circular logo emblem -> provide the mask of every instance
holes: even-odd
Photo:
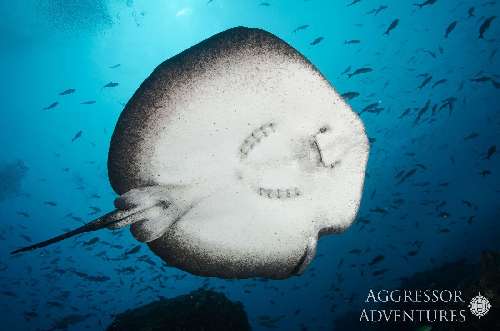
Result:
[[[479,318],[486,315],[490,309],[491,305],[488,299],[480,294],[480,291],[479,294],[471,299],[469,306],[471,313]]]

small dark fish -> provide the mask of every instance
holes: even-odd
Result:
[[[435,104],[432,109],[432,116],[434,116],[437,110],[438,104]]]
[[[31,243],[32,241],[32,240],[29,236],[22,234],[19,236],[21,237],[27,241]]]
[[[107,276],[96,276],[90,275],[86,273],[77,271],[75,270],[71,270],[72,273],[83,279],[93,282],[102,282],[109,281],[111,278]]]
[[[312,46],[316,45],[320,43],[324,40],[324,37],[318,37],[314,39],[310,44]]]
[[[344,44],[358,44],[362,41],[354,39],[352,40],[346,40],[345,39]]]
[[[368,15],[372,14],[376,15],[382,11],[388,8],[388,6],[382,5],[377,8],[375,8],[366,13],[366,15]]]
[[[464,140],[468,140],[473,139],[478,137],[480,135],[477,133],[473,132],[468,135],[464,137]]]
[[[67,95],[74,93],[76,90],[72,88],[65,90],[59,93],[60,96]]]
[[[352,92],[348,92],[344,93],[341,95],[343,99],[349,100],[353,99],[359,96],[360,94],[358,92],[350,91]]]
[[[370,222],[370,220],[365,218],[361,218],[357,220],[359,221],[358,222],[362,223],[363,224],[369,224]]]
[[[20,211],[18,211],[17,214],[24,217],[29,218],[30,216],[28,213]]]
[[[108,88],[115,87],[119,85],[119,83],[115,82],[111,82],[107,83],[107,84],[102,87],[104,88]]]
[[[382,11],[388,8],[388,6],[382,5],[375,11],[375,15],[376,15]]]
[[[307,29],[310,26],[307,24],[299,26],[293,30],[293,33],[295,33],[299,31]]]
[[[342,75],[347,73],[351,70],[351,66],[349,66],[340,74]]]
[[[422,89],[424,87],[432,80],[432,76],[428,76],[418,87],[418,89]]]
[[[135,246],[129,250],[124,253],[124,255],[131,255],[136,253],[140,251],[141,247],[141,245],[137,245]]]
[[[491,79],[491,77],[485,76],[480,76],[482,77],[474,78],[470,79],[470,81],[479,83],[486,82],[490,81]]]
[[[269,7],[270,5],[270,3],[268,2],[261,2],[260,5],[261,6]]]
[[[84,101],[80,103],[83,105],[89,105],[94,104],[97,102],[94,100],[87,100],[89,101]]]
[[[388,213],[386,209],[385,208],[377,207],[376,208],[370,209],[370,212],[378,213],[382,214],[386,214]]]
[[[483,177],[490,175],[491,175],[491,171],[487,170],[482,170],[479,174]]]
[[[359,3],[361,0],[354,0],[349,4],[348,3],[347,7],[352,6],[355,4]]]
[[[448,233],[451,231],[447,228],[442,228],[444,229],[441,229],[437,232],[440,233]]]
[[[83,219],[77,216],[69,216],[74,220],[84,224],[86,222],[83,222]]]
[[[383,259],[384,261],[384,256],[382,255],[377,255],[377,257],[376,255],[368,265],[371,266],[376,264],[382,261]]]
[[[398,183],[399,184],[403,183],[404,181],[415,174],[417,169],[415,168],[414,168],[409,171],[403,176],[401,178]]]
[[[484,39],[484,33],[489,29],[492,22],[496,17],[497,16],[492,16],[490,17],[489,17],[484,21],[480,27],[479,32],[479,37],[480,39]]]
[[[353,73],[348,74],[348,78],[350,78],[357,75],[362,74],[368,73],[373,71],[373,69],[368,67],[357,68]]]
[[[392,21],[392,22],[387,29],[384,34],[385,35],[389,35],[390,32],[397,27],[399,23],[399,19],[396,19]]]
[[[54,207],[57,206],[57,203],[56,203],[52,201],[45,201],[44,204]]]
[[[0,294],[11,297],[17,297],[17,296],[14,292],[6,290],[2,291],[0,291]]]
[[[413,5],[420,7],[418,8],[423,8],[421,7],[432,5],[436,3],[438,1],[436,0],[428,0],[424,2],[419,4],[417,3]]]
[[[363,108],[363,110],[359,113],[361,114],[365,112],[374,112],[378,111],[378,107],[380,103],[379,102],[376,102],[372,103]]]
[[[90,205],[90,209],[92,209],[92,212],[88,215],[93,215],[98,213],[102,211],[101,210],[99,207],[91,206]]]
[[[127,267],[115,269],[118,273],[123,274],[130,274],[135,272],[136,270],[135,268],[128,266],[130,267]]]
[[[430,106],[431,101],[429,100],[428,100],[425,105],[421,108],[417,115],[417,116],[413,124],[414,126],[418,124],[422,116],[426,113]]]
[[[421,168],[421,169],[425,170],[428,168],[426,166],[420,163],[419,163],[417,164],[416,165],[416,166]]]
[[[470,7],[468,10],[468,18],[476,16],[474,14],[475,9],[474,7]]]
[[[357,255],[361,253],[362,251],[359,249],[353,249],[351,250],[347,253],[352,254],[353,254]]]
[[[382,275],[390,269],[380,269],[382,270],[377,270],[372,273],[373,276],[378,276]]]
[[[449,109],[449,114],[450,116],[453,110],[454,104],[457,100],[457,98],[453,97],[449,97],[451,98],[444,99],[440,108],[438,109],[440,110],[446,107],[450,108]]]
[[[435,52],[429,51],[431,50],[425,50],[425,49],[422,51],[430,55],[432,58],[436,58],[436,56]]]
[[[485,159],[489,160],[496,152],[496,145],[491,145],[493,146],[490,146],[488,150],[484,159]]]
[[[113,69],[120,67],[122,65],[120,64],[117,64],[113,65],[108,68]]]
[[[85,246],[89,246],[93,245],[98,242],[99,242],[100,239],[97,237],[95,237],[89,240],[84,242],[83,245]]]
[[[71,142],[73,142],[80,138],[81,137],[83,132],[81,130],[77,132],[72,139]]]
[[[400,119],[406,116],[410,113],[411,109],[412,108],[408,108],[399,116],[399,120]]]
[[[458,22],[456,21],[452,21],[454,22],[450,23],[445,32],[444,38],[448,38],[449,34],[454,30]]]
[[[432,85],[432,89],[433,88],[439,85],[447,82],[447,79],[442,79],[437,81]]]
[[[150,259],[147,255],[144,255],[140,257],[137,259],[143,262],[147,263],[153,266],[156,266],[156,263]]]
[[[49,110],[54,108],[58,106],[59,104],[58,102],[54,102],[48,106],[42,109],[45,110]]]

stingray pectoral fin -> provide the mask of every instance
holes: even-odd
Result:
[[[298,275],[302,274],[307,267],[314,258],[316,254],[317,244],[318,239],[317,236],[312,236],[314,237],[309,238],[307,247],[306,248],[304,253],[299,261],[293,270],[292,269],[291,275]]]

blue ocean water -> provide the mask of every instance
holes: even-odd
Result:
[[[7,330],[48,330],[64,317],[77,314],[85,317],[69,326],[70,330],[102,330],[111,322],[113,315],[162,297],[174,297],[207,285],[244,304],[254,330],[267,330],[260,322],[265,314],[276,320],[275,327],[281,330],[337,330],[335,320],[344,312],[360,310],[369,288],[398,288],[401,278],[443,263],[461,258],[477,262],[481,250],[500,248],[500,185],[498,145],[500,128],[499,17],[486,28],[485,21],[500,13],[498,1],[440,0],[420,8],[411,1],[381,0],[298,0],[240,1],[218,0],[125,1],[115,0],[30,0],[13,2],[2,0],[0,27],[1,116],[0,195],[0,328]],[[228,280],[198,277],[167,266],[144,246],[135,257],[117,261],[109,260],[138,244],[127,230],[87,234],[32,253],[10,256],[11,250],[74,228],[112,209],[115,194],[108,183],[106,163],[110,138],[120,112],[132,94],[158,64],[189,47],[225,29],[240,25],[261,28],[277,35],[305,55],[340,93],[355,92],[348,101],[364,122],[371,144],[365,189],[357,221],[345,233],[321,238],[316,259],[303,275],[285,280]],[[83,278],[80,273],[110,277],[108,281],[98,282]],[[350,76],[359,68],[371,68],[370,72]],[[137,270],[128,274],[118,271],[130,265]],[[94,246],[84,244],[96,236],[101,239]],[[375,265],[368,265],[379,254],[385,258]],[[155,266],[140,260],[139,255],[152,260]],[[105,87],[110,81],[118,86]]]

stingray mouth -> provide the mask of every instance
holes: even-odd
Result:
[[[279,199],[289,199],[294,197],[298,197],[302,194],[300,190],[296,187],[283,189],[277,188],[267,188],[259,187],[258,192],[259,195],[265,197],[272,199],[274,198]]]
[[[331,128],[327,125],[321,126],[317,131],[305,137],[289,138],[295,135],[285,128],[273,121],[262,124],[245,137],[239,148],[239,157],[245,171],[237,172],[237,177],[247,182],[255,193],[262,197],[270,199],[296,199],[302,196],[306,190],[304,180],[304,174],[320,171],[332,171],[341,162],[330,155],[327,150],[333,148],[324,137],[330,133]]]

